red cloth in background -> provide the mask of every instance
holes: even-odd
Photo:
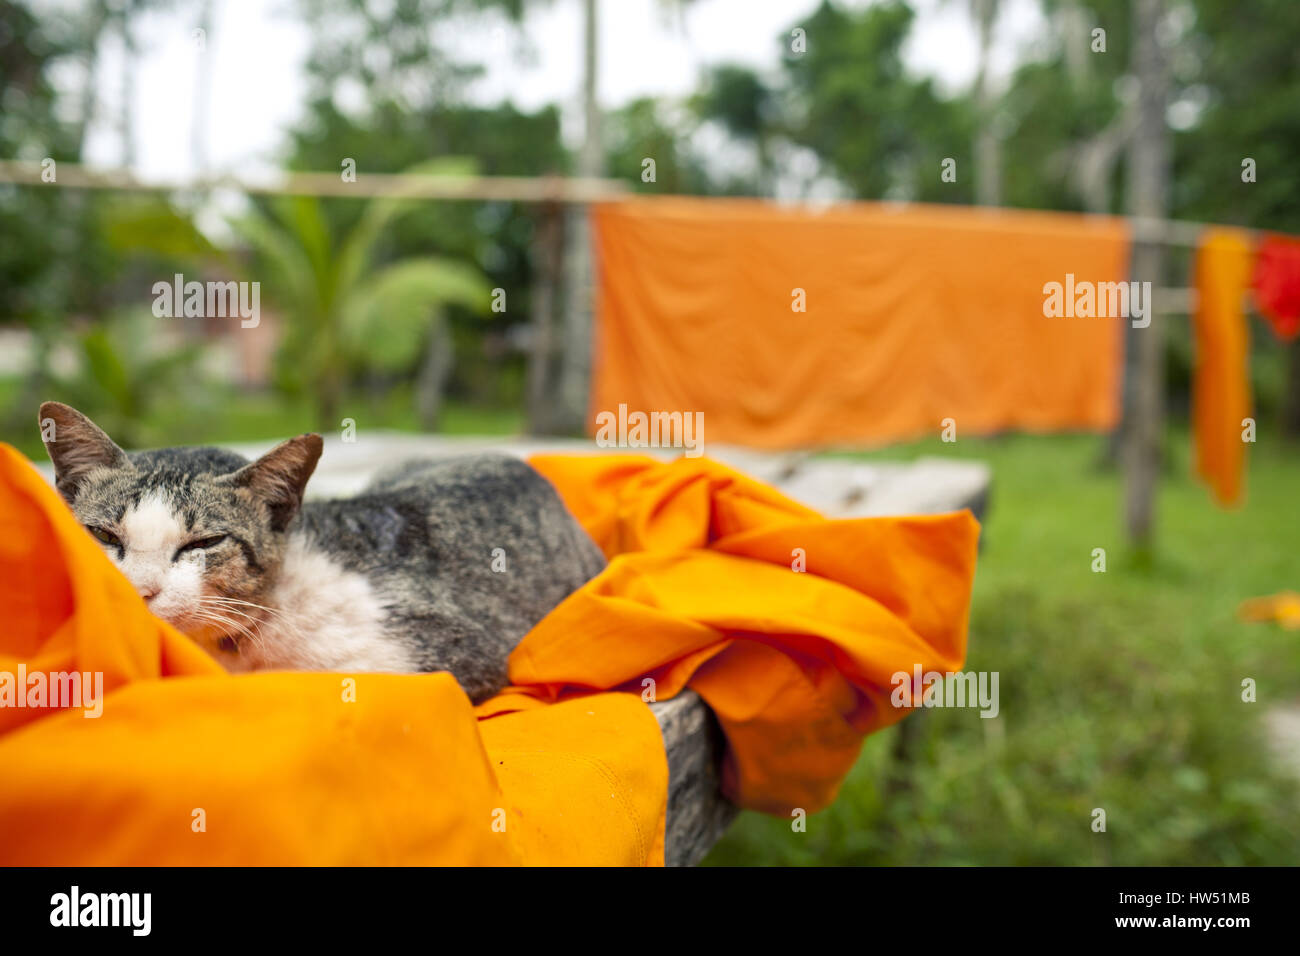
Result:
[[[1300,239],[1271,234],[1261,241],[1257,250],[1253,281],[1257,306],[1282,342],[1291,341],[1300,331]]]

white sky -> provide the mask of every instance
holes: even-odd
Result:
[[[193,174],[193,104],[199,68],[211,69],[211,100],[207,133],[209,165],[214,170],[256,175],[274,168],[288,128],[301,113],[306,87],[301,67],[309,49],[310,31],[297,18],[294,0],[215,0],[213,25],[202,53],[193,38],[195,3],[171,15],[151,15],[142,21],[137,40],[144,52],[135,90],[135,168],[145,175],[181,178]],[[680,21],[662,0],[601,0],[599,94],[602,105],[609,108],[641,95],[681,95],[693,90],[702,67],[733,60],[770,72],[778,63],[780,32],[814,9],[821,0],[697,0]],[[532,10],[523,26],[533,54],[521,62],[512,32],[485,20],[456,32],[457,41],[472,46],[474,53],[462,58],[486,62],[489,72],[472,92],[484,104],[509,99],[528,110],[555,101],[564,107],[566,136],[580,132],[578,113],[581,66],[581,5],[579,0],[553,0]],[[913,0],[920,16],[904,53],[914,72],[935,76],[947,88],[965,87],[972,81],[977,45],[968,14],[968,0]],[[1042,26],[1035,0],[1007,0],[996,34],[994,70],[1004,77]],[[120,132],[108,122],[94,127],[86,144],[89,162],[113,167],[122,161]],[[118,115],[121,51],[112,45],[102,53],[99,88],[106,118]]]

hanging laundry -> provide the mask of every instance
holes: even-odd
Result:
[[[1205,231],[1198,246],[1194,269],[1196,296],[1194,323],[1195,353],[1193,387],[1193,427],[1195,450],[1195,471],[1209,486],[1217,502],[1224,507],[1238,504],[1241,498],[1245,458],[1244,419],[1251,415],[1251,398],[1248,368],[1249,336],[1243,301],[1251,280],[1252,250],[1247,234],[1239,230],[1215,228]]]
[[[1118,422],[1124,322],[1149,322],[1149,286],[1128,284],[1129,232],[1124,220],[1068,214],[942,206],[853,203],[813,212],[761,200],[643,198],[595,206],[593,214],[599,268],[590,426],[594,435],[601,412],[703,413],[704,439],[770,449],[879,443],[950,433],[959,437],[1001,431],[1109,430]]]
[[[1289,342],[1300,332],[1300,239],[1277,235],[1269,235],[1262,240],[1257,251],[1253,282],[1256,304],[1280,341]]]

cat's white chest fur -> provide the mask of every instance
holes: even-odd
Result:
[[[246,648],[239,669],[272,669],[409,672],[419,670],[408,648],[386,636],[383,627],[384,610],[369,581],[363,575],[347,570],[321,551],[313,548],[308,536],[299,532],[290,536],[277,582],[266,603],[277,610],[259,628],[259,638]]]

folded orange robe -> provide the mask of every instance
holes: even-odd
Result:
[[[1075,289],[1128,279],[1129,230],[1122,219],[972,207],[851,203],[816,212],[752,199],[640,198],[595,206],[593,220],[599,270],[590,416],[594,435],[602,413],[702,412],[705,439],[765,449],[889,442],[939,434],[950,417],[959,436],[1002,431],[1111,430],[1119,418],[1123,319],[1095,317],[1096,302],[1051,318],[1045,315],[1046,285]]]
[[[714,706],[728,734],[727,784],[741,804],[764,809],[825,806],[850,766],[864,733],[904,716],[888,704],[889,674],[914,668],[949,670],[961,665],[978,526],[967,513],[929,518],[827,522],[766,487],[704,460],[660,464],[632,457],[536,459],[612,559],[608,570],[571,597],[524,639],[510,663],[514,686],[474,710],[449,675],[226,674],[183,635],[154,618],[49,486],[11,447],[0,446],[0,676],[74,671],[103,674],[102,716],[86,718],[81,708],[0,706],[0,864],[397,863],[655,864],[662,862],[667,769],[657,723],[642,698],[645,677],[662,700],[689,682]],[[795,547],[806,552],[807,574],[790,570]]]
[[[1248,236],[1237,229],[1210,229],[1203,235],[1197,249],[1194,270],[1197,301],[1194,317],[1195,359],[1192,409],[1196,473],[1208,484],[1217,503],[1226,507],[1240,503],[1246,454],[1242,421],[1252,415],[1249,373],[1249,331],[1244,312],[1244,298],[1251,284],[1252,250]]]

